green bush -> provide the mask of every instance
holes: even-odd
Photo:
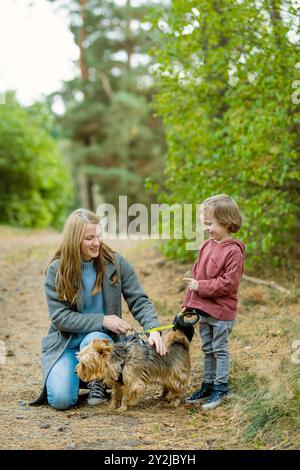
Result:
[[[57,149],[57,144],[50,134],[49,129],[49,123],[42,109],[38,106],[34,106],[30,109],[25,109],[17,103],[13,96],[9,95],[6,103],[0,106],[0,222],[12,225],[26,227],[45,227],[51,225],[59,228],[63,222],[66,210],[73,203],[73,189],[69,169]]]
[[[225,2],[173,0],[170,7],[152,15],[151,20],[158,33],[158,46],[151,51],[157,60],[156,83],[159,88],[156,98],[155,106],[165,125],[168,150],[165,168],[166,183],[164,190],[160,195],[160,201],[168,203],[201,203],[205,198],[217,193],[227,193],[236,199],[242,211],[244,222],[241,232],[237,235],[246,243],[248,263],[269,262],[280,265],[299,239],[300,177],[300,152],[299,127],[300,105],[291,97],[297,98],[296,82],[300,77],[298,49],[300,38],[290,36],[297,13],[292,1],[284,2],[285,14],[279,1],[258,3],[254,0]],[[184,249],[185,240],[177,241],[166,244],[165,253],[171,256],[186,259],[194,255]]]

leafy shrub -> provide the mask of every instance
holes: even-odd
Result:
[[[168,150],[165,168],[166,183],[164,190],[160,195],[160,201],[171,204],[197,203],[214,194],[227,193],[237,200],[244,218],[243,227],[238,235],[246,244],[248,261],[281,264],[299,238],[300,172],[299,107],[295,85],[300,77],[300,71],[297,67],[299,39],[291,36],[297,13],[295,4],[290,1],[284,3],[285,15],[281,9],[281,2],[258,2],[254,0],[226,2],[172,0],[170,8],[153,13],[150,19],[158,34],[157,47],[151,50],[157,61],[156,72],[156,82],[159,89],[156,98],[156,108],[165,125]],[[194,255],[184,249],[185,240],[176,240],[164,245],[166,254],[174,257],[187,259]]]
[[[57,151],[57,144],[49,132],[49,123],[41,109],[37,106],[30,109],[25,109],[18,104],[13,96],[9,95],[6,103],[0,106],[0,222],[23,227],[45,227],[51,225],[58,227],[62,225],[66,208],[70,207],[73,201],[73,192],[69,168],[63,160],[63,156]]]

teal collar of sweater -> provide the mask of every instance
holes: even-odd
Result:
[[[92,261],[86,262],[81,261],[81,266],[82,272],[91,272],[96,270],[94,260],[90,260]],[[106,259],[105,260],[105,273],[108,277],[109,279],[116,270],[117,269],[115,265]]]
[[[82,272],[90,272],[95,271],[95,268],[94,261],[92,260],[88,262],[85,262],[81,261],[81,268]]]

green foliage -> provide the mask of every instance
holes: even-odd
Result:
[[[165,191],[160,196],[161,201],[170,203],[200,203],[205,198],[217,193],[227,193],[237,200],[244,218],[243,227],[238,235],[246,244],[248,262],[255,264],[262,262],[280,264],[299,240],[300,176],[299,104],[292,102],[293,84],[300,76],[300,70],[296,67],[299,57],[299,38],[291,37],[291,31],[296,31],[297,13],[292,1],[226,1],[222,2],[182,0],[173,0],[169,9],[151,14],[152,25],[160,32],[158,45],[152,50],[157,62],[156,74],[159,91],[156,97],[156,107],[165,124],[168,152],[165,170],[166,180]],[[177,247],[184,247],[185,240],[168,243],[166,251],[169,255],[184,258],[190,257],[192,253]]]
[[[56,143],[49,134],[51,127],[51,120],[41,105],[36,105],[27,109],[20,106],[12,95],[7,97],[7,103],[0,105],[0,222],[23,227],[45,227],[51,225],[58,227],[62,224],[66,208],[72,204],[73,194],[69,170],[62,160],[62,156],[58,153]]]

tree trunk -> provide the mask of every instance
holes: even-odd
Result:
[[[85,173],[83,166],[79,166],[77,172],[78,196],[80,204],[83,208],[89,208],[90,199],[89,195],[89,191],[87,177]]]
[[[87,6],[88,0],[80,0],[80,7],[82,22],[82,26],[79,33],[78,43],[80,51],[80,56],[79,61],[81,78],[83,81],[87,81],[89,77],[88,76],[88,67],[85,58],[85,47],[84,43],[86,38],[86,30],[88,6],[88,4]]]
[[[251,277],[247,275],[243,275],[242,278],[243,280],[259,285],[263,285],[270,288],[280,291],[282,293],[286,294],[290,294],[290,291],[282,286],[278,284],[273,281],[268,281],[253,277]]]

